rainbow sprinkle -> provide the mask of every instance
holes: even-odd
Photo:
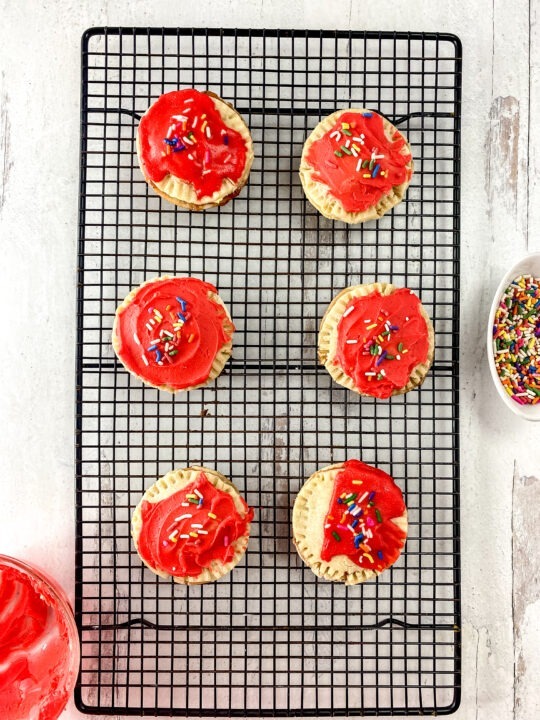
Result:
[[[164,157],[174,152],[181,152],[187,149],[188,146],[194,146],[198,142],[194,132],[198,125],[199,117],[195,116],[192,120],[186,115],[182,114],[178,114],[171,117],[171,123],[163,140],[165,150],[160,154]],[[206,138],[211,140],[213,136],[211,128],[206,118],[206,114],[202,114],[200,118],[201,122],[198,131],[203,140]],[[227,130],[221,129],[221,140],[225,146],[229,146],[229,136]],[[207,147],[205,152],[204,161],[204,165],[210,162],[210,153]],[[192,162],[196,162],[194,156],[188,152],[187,156]],[[183,112],[188,114],[192,108],[186,107]],[[208,169],[204,169],[202,173],[204,175],[212,171]],[[191,127],[188,131],[188,121],[191,122]],[[192,97],[184,102],[192,102]]]
[[[175,297],[181,311],[175,310],[173,314],[170,303],[165,310],[169,317],[165,318],[157,308],[151,307],[147,311],[154,316],[146,324],[146,328],[150,334],[151,339],[146,351],[157,365],[162,366],[166,363],[171,363],[173,358],[179,353],[179,347],[182,336],[182,330],[185,323],[189,318],[186,301],[180,297]],[[195,334],[190,334],[188,342],[192,342]],[[143,361],[148,365],[148,358],[143,354]]]
[[[374,323],[369,319],[365,319],[364,323],[371,323],[365,327],[365,331],[374,331],[369,340],[366,335],[361,341],[360,337],[347,339],[345,344],[354,344],[359,343],[363,344],[363,355],[372,355],[372,365],[370,369],[364,373],[368,380],[375,376],[379,380],[386,375],[384,368],[378,368],[384,363],[396,360],[401,360],[401,353],[405,354],[408,350],[404,348],[402,341],[397,346],[397,353],[390,353],[388,349],[389,345],[393,343],[392,333],[396,333],[400,330],[399,326],[392,324],[380,314]],[[345,317],[351,313],[354,309],[354,305],[350,305],[345,311],[341,317]]]
[[[334,150],[334,155],[338,158],[342,158],[345,156],[352,156],[355,160],[357,174],[362,170],[369,170],[369,172],[362,173],[362,177],[368,179],[375,179],[380,172],[381,177],[387,174],[376,161],[384,158],[384,154],[377,154],[378,148],[372,148],[369,158],[362,158],[360,154],[365,143],[365,134],[353,135],[350,128],[354,128],[355,123],[348,123],[342,122],[340,130],[336,129],[329,133],[328,137],[336,142],[337,146]],[[364,117],[369,118],[373,116],[373,113],[363,113]],[[338,167],[334,163],[326,162],[332,167]],[[342,135],[346,140],[345,144],[342,144],[343,140]],[[351,146],[351,140],[354,141]]]
[[[198,538],[199,534],[208,534],[208,530],[204,530],[204,525],[201,523],[192,523],[188,522],[193,518],[193,513],[184,513],[174,518],[173,523],[166,529],[168,541],[175,544],[180,540],[189,540]],[[194,492],[186,494],[186,502],[182,502],[181,505],[189,507],[190,503],[202,505],[204,498],[203,494],[195,487]],[[164,540],[163,545],[168,547],[168,542]]]
[[[368,500],[368,507],[374,507],[375,492],[367,490],[359,497],[359,492],[343,492],[336,500],[340,512],[344,509],[339,521],[333,526],[334,517],[329,514],[326,517],[325,529],[330,529],[330,533],[336,542],[347,541],[352,541],[356,549],[365,551],[359,557],[358,561],[361,565],[363,556],[368,558],[372,564],[375,564],[371,554],[373,550],[369,543],[369,539],[373,538],[373,533],[370,528],[382,523],[384,519],[378,507],[374,508],[375,521],[371,516],[364,512],[360,506],[364,501]],[[336,530],[349,531],[350,534],[341,535]],[[378,550],[377,555],[379,560],[383,559],[382,551]],[[362,480],[355,480],[352,484],[362,484]]]
[[[495,314],[493,329],[493,350],[496,369],[502,384],[510,397],[520,405],[537,404],[540,400],[540,278],[534,278],[530,275],[523,275],[516,278],[505,290]]]

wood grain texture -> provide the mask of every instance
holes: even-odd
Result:
[[[461,720],[537,720],[540,691],[540,622],[537,586],[530,587],[532,567],[538,576],[538,546],[529,541],[539,533],[526,512],[537,503],[540,472],[538,427],[515,419],[502,405],[488,376],[484,337],[491,296],[506,268],[528,250],[540,250],[540,9],[534,0],[456,0],[450,3],[414,0],[402,3],[386,0],[345,1],[341,6],[321,0],[292,0],[286,3],[214,0],[209,13],[207,4],[184,5],[171,0],[148,3],[95,0],[3,3],[0,30],[0,235],[4,259],[0,266],[0,299],[11,309],[3,328],[14,354],[3,365],[3,392],[0,401],[0,466],[3,477],[25,478],[3,489],[2,550],[41,565],[73,592],[73,365],[78,176],[80,34],[92,25],[297,27],[381,30],[417,30],[455,32],[462,38],[464,50],[462,164],[462,412],[463,702],[455,717]],[[83,718],[71,705],[62,720]],[[286,452],[287,432],[284,426],[282,451]],[[28,138],[29,118],[32,122],[32,144]],[[331,233],[318,241],[327,244]]]
[[[512,567],[513,573],[512,606],[514,652],[514,692],[513,696],[514,716],[516,720],[527,720],[540,717],[540,699],[537,688],[540,675],[540,527],[538,521],[538,510],[540,506],[540,481],[539,477],[520,475],[517,463],[514,472],[512,515]]]
[[[0,95],[0,214],[5,201],[7,191],[10,171],[13,163],[11,156],[11,128],[9,112],[9,96],[4,91]],[[2,81],[4,80],[2,75]]]
[[[518,213],[519,164],[518,160],[520,133],[520,113],[519,100],[511,96],[504,97],[498,96],[493,99],[490,110],[488,135],[486,145],[487,177],[489,196],[489,210],[493,220],[493,214],[500,212],[507,216],[512,223],[517,223]]]
[[[528,149],[528,171],[527,184],[528,192],[527,233],[527,247],[530,252],[540,252],[540,246],[540,90],[540,8],[537,0],[530,0],[529,5],[528,61],[528,135],[527,139]]]

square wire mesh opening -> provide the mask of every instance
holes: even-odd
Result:
[[[460,42],[455,36],[433,34],[120,28],[88,30],[83,39],[82,130],[78,320],[77,431],[77,558],[76,614],[82,641],[82,666],[75,701],[88,712],[181,715],[336,715],[452,712],[460,701],[460,670],[458,432]],[[300,561],[291,543],[291,507],[300,485],[319,467],[357,456],[390,472],[405,491],[411,525],[406,550],[396,565],[374,581],[350,588],[318,580]],[[142,385],[117,364],[109,341],[115,308],[133,286],[162,273],[198,276],[216,284],[236,323],[234,357],[213,386],[174,397]],[[196,214],[169,205],[149,190],[138,168],[134,142],[138,117],[161,93],[183,86],[207,87],[234,104],[246,120],[254,138],[255,160],[247,187],[226,207]],[[130,515],[145,489],[168,470],[191,464],[208,464],[231,478],[257,512],[245,561],[221,581],[202,587],[183,587],[159,580],[141,564],[130,538]],[[317,326],[328,303],[341,288],[379,278],[418,291],[436,326],[436,361],[422,388],[387,402],[360,398],[334,383],[316,359]],[[304,138],[324,115],[351,105],[377,109],[398,124],[411,142],[416,170],[405,201],[379,221],[353,228],[326,220],[305,201],[297,173]]]

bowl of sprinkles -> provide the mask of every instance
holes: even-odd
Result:
[[[540,421],[540,252],[521,259],[503,278],[496,292],[491,309],[487,334],[488,354],[491,373],[498,392],[505,403],[515,414],[532,421]]]

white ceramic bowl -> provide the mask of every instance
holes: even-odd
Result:
[[[510,269],[501,280],[494,297],[491,308],[487,330],[487,353],[490,370],[496,389],[506,406],[517,415],[527,420],[534,421],[540,421],[540,403],[533,405],[521,405],[512,399],[505,390],[501,382],[496,369],[493,350],[493,326],[496,311],[502,296],[506,289],[515,278],[524,274],[528,274],[540,279],[540,253],[534,253],[523,258]]]

